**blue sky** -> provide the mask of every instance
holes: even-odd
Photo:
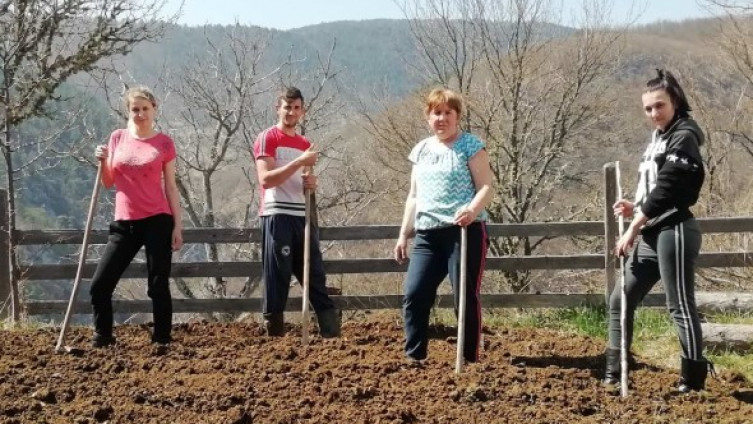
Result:
[[[343,20],[357,20],[383,18],[403,18],[401,10],[394,0],[185,0],[183,11],[178,23],[189,25],[218,24],[231,24],[237,21],[241,23],[279,29],[287,29],[327,22]],[[678,20],[697,17],[707,16],[707,12],[693,0],[614,0],[614,7],[612,15],[615,19],[624,19],[629,13],[629,4],[636,4],[635,9],[644,11],[638,18],[638,23],[647,23],[659,20]],[[175,11],[181,0],[167,0],[166,12]],[[572,9],[574,2],[567,0],[554,1]]]

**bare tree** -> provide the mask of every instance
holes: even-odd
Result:
[[[484,63],[480,60],[483,54],[482,38],[477,24],[485,20],[483,3],[475,0],[417,0],[403,6],[403,12],[409,19],[411,31],[418,46],[420,54],[424,60],[414,65],[419,74],[429,76],[429,80],[433,83],[448,87],[456,87],[459,92],[465,96],[469,95],[475,82],[475,78],[479,76],[479,67]],[[471,120],[471,111],[467,110],[464,119],[464,127],[470,130]]]
[[[706,133],[706,145],[702,147],[707,171],[707,178],[702,199],[705,214],[729,214],[744,213],[750,210],[752,192],[747,178],[738,171],[747,167],[753,155],[753,129],[748,118],[753,112],[753,96],[751,92],[753,81],[753,22],[751,16],[753,0],[699,0],[699,4],[703,5],[718,18],[718,31],[707,38],[710,46],[717,49],[721,60],[700,67],[699,60],[687,59],[692,63],[684,63],[684,84],[694,107],[694,114],[699,120]],[[722,285],[739,289],[750,287],[751,275],[749,269],[708,269],[700,272],[702,280],[716,288]],[[718,249],[747,249],[749,238],[745,235],[713,235],[703,241]]]
[[[336,46],[334,42],[328,52],[318,53],[312,69],[311,63],[296,57],[294,51],[279,63],[271,64],[265,54],[272,41],[271,34],[267,31],[236,25],[232,28],[220,30],[221,35],[206,33],[206,50],[177,74],[167,74],[161,78],[173,106],[163,109],[163,120],[178,144],[179,166],[178,184],[191,225],[205,227],[249,225],[250,215],[256,212],[256,173],[245,164],[252,159],[252,146],[257,134],[274,122],[274,95],[281,86],[298,85],[306,94],[307,113],[299,131],[309,137],[315,136],[317,148],[325,152],[325,159],[317,170],[329,182],[335,176],[340,154],[335,119],[342,106],[335,83],[339,70],[332,64]],[[207,280],[206,290],[214,297],[249,296],[259,281],[248,279],[238,293],[230,293],[227,279],[215,278]],[[230,257],[258,258],[258,248],[223,251],[216,244],[206,243],[203,254],[210,261],[219,261]],[[352,193],[336,196],[325,191],[323,210],[352,205],[358,197]],[[242,199],[233,205],[217,204],[219,198]],[[194,296],[187,284],[176,281],[185,295]],[[321,184],[328,187],[339,187],[341,184]],[[227,184],[233,180],[239,183]]]
[[[313,218],[314,222],[318,222],[318,212],[327,211],[325,222],[330,225],[343,225],[352,221],[380,195],[368,170],[363,167],[363,146],[353,135],[348,127],[352,117],[341,87],[340,76],[343,70],[336,65],[335,57],[338,41],[334,38],[327,51],[316,52],[316,57],[298,56],[292,49],[288,57],[289,67],[280,73],[280,86],[294,85],[302,89],[306,97],[306,113],[300,125],[300,133],[310,139],[321,155],[315,171],[321,182],[317,191]]]
[[[744,111],[743,115],[748,116],[753,109],[753,96],[750,88],[753,83],[753,21],[750,16],[753,11],[753,1],[745,0],[704,0],[699,2],[715,13],[720,20],[721,35],[717,44],[725,59],[747,83],[740,93],[740,101],[736,108]],[[744,149],[749,155],[753,156],[753,131],[747,119],[739,119],[734,121],[734,126],[728,129],[728,134],[732,140]]]
[[[269,33],[237,24],[212,35],[205,26],[205,51],[195,55],[191,62],[176,73],[166,73],[162,80],[175,111],[163,110],[165,124],[176,140],[178,154],[177,181],[187,216],[193,227],[235,226],[245,224],[234,218],[238,209],[245,210],[246,200],[234,205],[217,204],[218,199],[253,198],[255,185],[233,184],[220,184],[220,180],[236,180],[244,164],[249,160],[244,143],[244,128],[253,127],[254,116],[257,112],[255,99],[272,89],[275,75],[280,68],[267,69],[261,64],[269,41]],[[211,296],[221,298],[228,297],[227,279],[212,278],[207,281],[206,287]],[[204,246],[204,257],[213,262],[222,260],[218,244],[207,242]],[[225,192],[217,193],[224,186]]]
[[[738,126],[743,117],[743,109],[746,84],[728,71],[719,63],[707,63],[702,68],[697,65],[705,60],[701,58],[688,58],[686,63],[677,64],[678,75],[693,108],[693,117],[700,122],[705,132],[705,144],[701,146],[706,170],[706,177],[702,199],[704,216],[728,212],[725,199],[731,198],[735,190],[731,170],[735,148],[732,133],[729,129]]]
[[[739,143],[735,142],[736,133],[745,117],[746,91],[748,83],[722,62],[717,61],[699,66],[705,60],[700,58],[688,58],[687,62],[678,66],[683,87],[691,102],[694,118],[698,120],[705,133],[705,144],[701,147],[706,169],[706,178],[698,208],[703,215],[734,215],[749,212],[750,200],[746,201],[745,196],[750,196],[749,181],[746,177],[740,178],[740,173],[735,170],[745,166],[749,166],[750,158],[739,154],[742,149]],[[722,285],[739,289],[750,285],[751,273],[749,269],[741,268],[711,268],[699,270],[700,284],[709,284],[716,290]],[[748,236],[723,234],[704,237],[705,250],[737,250],[747,244]]]
[[[557,213],[573,216],[581,211],[562,203],[557,194],[564,185],[576,183],[584,171],[568,160],[568,153],[577,148],[578,138],[593,130],[608,110],[605,80],[615,66],[615,55],[624,31],[620,29],[607,30],[609,5],[607,1],[584,2],[578,28],[568,28],[553,24],[559,17],[554,2],[543,0],[412,0],[404,8],[421,53],[427,84],[448,86],[463,94],[469,104],[461,126],[485,139],[495,179],[495,197],[488,209],[492,222],[523,222],[549,219]],[[547,238],[514,237],[492,240],[492,251],[499,255],[531,255]],[[530,279],[527,272],[504,273],[504,280],[515,291],[524,291]],[[389,119],[373,132],[397,135]]]
[[[12,317],[15,321],[20,317],[17,256],[14,237],[16,225],[15,180],[19,167],[14,162],[15,154],[21,147],[13,132],[24,122],[33,117],[44,116],[49,102],[61,100],[57,90],[73,75],[94,70],[101,59],[128,54],[136,44],[157,39],[162,33],[163,25],[159,19],[164,0],[137,1],[133,0],[62,0],[54,2],[39,0],[0,0],[0,113],[0,124],[3,134],[1,146],[5,169],[5,183],[9,192],[8,209],[10,214],[11,264]]]

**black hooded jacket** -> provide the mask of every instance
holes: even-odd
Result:
[[[640,177],[635,199],[635,204],[648,219],[642,231],[652,231],[672,226],[693,217],[689,208],[697,202],[705,176],[704,168],[699,148],[704,142],[703,132],[691,117],[680,117],[675,119],[665,132],[654,131],[651,142],[645,151],[639,170]]]

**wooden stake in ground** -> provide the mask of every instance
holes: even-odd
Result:
[[[81,279],[83,266],[86,260],[89,241],[89,236],[96,208],[96,204],[100,187],[100,181],[102,170],[102,162],[99,160],[87,217],[82,244],[80,252],[77,270],[72,290],[66,312],[54,352],[58,353],[64,348],[66,352],[71,353],[74,349],[67,346],[63,346],[67,330],[68,330],[70,319],[73,314],[79,285]]]
[[[302,287],[303,291],[302,298],[302,346],[308,346],[309,303],[310,271],[311,228],[312,193],[310,189],[305,189],[305,222],[304,233],[303,276]]]
[[[463,353],[465,333],[466,297],[467,277],[466,279],[467,265],[467,227],[462,225],[461,230],[460,263],[459,299],[458,312],[458,328],[457,345],[456,364],[455,371],[457,374],[461,373],[463,365]]]
[[[620,361],[621,375],[620,379],[621,387],[621,397],[628,397],[628,354],[626,329],[627,303],[625,281],[625,268],[627,257],[628,256],[624,255],[619,258],[620,286],[621,293],[620,316],[621,341],[620,348]],[[616,176],[617,194],[618,201],[622,199],[622,191],[620,173],[620,164],[618,160],[615,163]],[[618,228],[620,239],[624,233],[624,218],[621,213],[618,217]]]

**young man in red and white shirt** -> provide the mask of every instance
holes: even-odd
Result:
[[[303,279],[303,261],[305,214],[305,189],[315,190],[318,178],[309,171],[317,161],[318,153],[311,148],[311,143],[304,137],[296,133],[296,127],[305,112],[303,95],[297,88],[292,87],[284,89],[278,98],[276,106],[278,121],[276,125],[260,133],[254,144],[253,151],[259,183],[262,188],[259,212],[262,224],[262,236],[263,278],[265,290],[263,306],[264,324],[267,335],[280,336],[284,334],[284,309],[287,301],[291,276],[295,275],[300,283]],[[326,281],[317,232],[312,230],[310,252],[310,288],[309,299],[316,313],[321,333],[322,337],[336,337],[340,335],[340,315],[326,291]]]

